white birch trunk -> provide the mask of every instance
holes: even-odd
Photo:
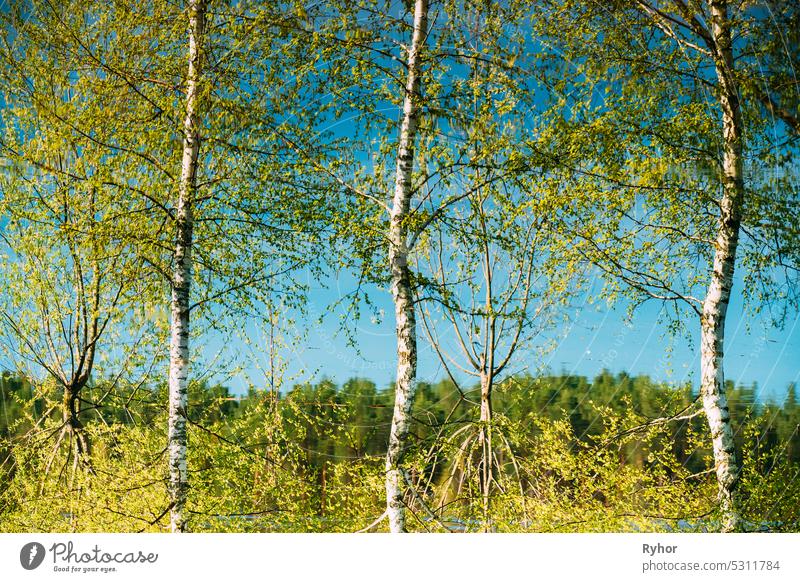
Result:
[[[397,364],[395,401],[386,459],[386,487],[387,515],[391,533],[405,533],[405,516],[403,504],[403,460],[411,407],[416,389],[416,373],[417,355],[415,311],[408,259],[407,228],[405,224],[410,208],[414,154],[414,144],[420,107],[420,53],[427,35],[428,0],[416,0],[414,11],[414,27],[411,45],[408,51],[408,75],[406,84],[398,149],[395,187],[389,227],[389,264],[391,272],[391,291],[395,308],[397,345]]]
[[[176,218],[176,240],[174,252],[174,269],[172,277],[170,361],[169,378],[169,426],[168,430],[170,514],[171,531],[182,532],[186,529],[184,510],[188,488],[186,416],[188,400],[187,394],[190,354],[189,349],[190,317],[190,295],[192,271],[192,245],[193,219],[192,206],[196,185],[199,144],[197,113],[201,62],[200,45],[204,30],[205,10],[205,0],[189,0],[189,43],[182,164]]]
[[[714,57],[719,87],[719,96],[723,117],[724,152],[723,157],[723,194],[720,203],[720,212],[711,279],[703,305],[701,320],[701,391],[705,413],[710,427],[723,523],[722,531],[736,531],[740,526],[740,517],[737,506],[736,489],[739,477],[739,468],[735,453],[734,438],[725,391],[723,365],[725,320],[732,287],[737,247],[745,194],[744,189],[742,150],[742,122],[737,84],[734,77],[730,24],[726,1],[710,0],[715,53]]]

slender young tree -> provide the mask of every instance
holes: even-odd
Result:
[[[740,515],[735,497],[740,468],[736,458],[730,414],[724,387],[723,355],[726,317],[730,299],[745,198],[745,185],[743,151],[744,141],[744,128],[734,65],[731,23],[727,1],[713,0],[709,3],[711,29],[696,27],[696,32],[703,35],[713,59],[718,85],[718,97],[722,115],[723,150],[722,163],[722,193],[713,261],[709,285],[703,302],[701,318],[701,394],[712,437],[717,478],[724,522],[723,529],[732,531],[739,528]]]
[[[121,218],[134,219],[140,206],[126,197],[109,178],[118,159],[92,142],[86,142],[79,128],[63,122],[77,119],[93,108],[85,93],[95,83],[94,72],[81,69],[66,48],[67,43],[52,29],[59,12],[37,13],[32,6],[14,6],[5,16],[5,39],[0,56],[3,64],[1,153],[4,161],[0,213],[4,218],[3,241],[8,259],[2,266],[7,286],[3,296],[3,327],[10,359],[18,364],[31,363],[26,375],[39,381],[48,376],[60,389],[63,422],[51,462],[62,442],[69,442],[69,457],[90,467],[90,440],[81,420],[82,410],[100,407],[84,395],[102,359],[107,361],[102,371],[111,371],[112,344],[123,345],[125,336],[135,337],[147,327],[134,316],[134,303],[146,308],[153,290],[124,230],[116,227]],[[127,354],[118,354],[117,361],[133,354],[134,348]]]
[[[456,481],[461,485],[477,474],[484,531],[491,531],[491,498],[495,490],[506,488],[505,469],[499,462],[500,451],[512,457],[515,453],[504,435],[496,429],[493,405],[493,391],[520,352],[543,353],[548,346],[541,335],[555,328],[557,310],[570,289],[577,286],[570,277],[559,276],[550,281],[547,271],[554,272],[549,252],[546,219],[533,216],[532,209],[521,204],[515,210],[498,203],[490,189],[485,188],[471,198],[463,216],[457,216],[446,232],[438,228],[427,259],[428,268],[419,268],[420,272],[429,273],[440,293],[421,298],[421,317],[426,336],[447,375],[465,399],[472,401],[459,377],[464,375],[479,382],[477,424],[462,426],[446,438],[449,442],[458,437],[462,440],[450,448],[457,451],[456,458],[450,459],[449,477],[442,490],[442,506],[449,487]],[[432,443],[432,450],[437,450],[442,443]],[[470,473],[474,466],[474,473],[462,479],[463,472]],[[456,497],[462,497],[463,491],[455,490]],[[534,343],[538,335],[542,345]],[[437,469],[434,461],[431,473]]]
[[[414,165],[418,119],[421,111],[421,92],[420,83],[423,54],[428,33],[428,0],[416,0],[414,4],[413,21],[413,34],[407,54],[407,72],[398,145],[394,194],[390,213],[388,258],[391,275],[391,291],[395,309],[397,348],[397,365],[394,409],[386,457],[386,491],[387,513],[391,533],[405,532],[405,517],[403,507],[403,458],[411,408],[417,384],[417,336],[414,294],[409,266],[408,222],[412,196],[412,176]]]
[[[187,491],[186,441],[187,395],[190,362],[194,359],[189,350],[190,320],[208,318],[217,326],[228,316],[247,319],[271,316],[269,312],[274,293],[282,294],[286,307],[301,307],[304,287],[293,276],[302,268],[314,269],[315,254],[307,252],[307,244],[319,243],[318,225],[327,208],[324,198],[326,188],[312,168],[316,148],[309,143],[304,121],[298,120],[297,110],[303,106],[304,75],[309,74],[314,57],[302,43],[302,21],[310,15],[292,4],[285,12],[203,1],[188,3],[188,59],[183,100],[182,153],[174,212],[175,244],[171,263],[170,415],[169,436],[173,531],[185,531],[187,521],[182,513]],[[195,264],[205,272],[200,277]],[[212,35],[207,30],[223,31]]]
[[[190,354],[189,347],[190,325],[190,297],[192,274],[192,252],[194,221],[193,206],[196,195],[200,141],[198,117],[201,113],[200,94],[202,90],[206,4],[206,0],[188,0],[188,37],[187,64],[181,171],[176,206],[175,224],[176,240],[174,250],[174,269],[171,281],[169,395],[169,425],[168,438],[171,508],[170,524],[173,532],[185,532],[186,522],[184,514],[188,487],[186,419],[187,415]]]
[[[448,485],[442,489],[442,507],[450,484],[457,482],[456,499],[465,496],[458,488],[475,480],[480,501],[480,513],[485,531],[491,531],[491,497],[508,485],[500,457],[513,458],[515,453],[494,418],[493,391],[519,352],[543,353],[550,344],[539,333],[552,333],[557,326],[557,308],[579,284],[568,264],[557,274],[555,245],[558,240],[549,229],[549,217],[558,211],[558,196],[551,196],[540,176],[527,175],[516,162],[521,156],[521,128],[536,121],[531,114],[535,106],[529,74],[517,59],[525,53],[527,42],[522,35],[525,8],[513,2],[500,7],[491,3],[466,3],[450,10],[448,24],[462,62],[446,71],[457,108],[448,114],[448,122],[462,143],[465,165],[455,168],[452,189],[466,196],[449,211],[446,218],[431,226],[415,268],[429,284],[419,292],[420,311],[427,338],[440,363],[464,399],[467,390],[458,379],[461,375],[478,380],[478,421],[461,427],[446,439],[462,438],[455,446],[433,443],[429,458],[448,457],[442,450],[450,447],[458,452],[450,461]]]
[[[122,211],[122,206],[92,185],[89,176],[78,177],[88,168],[68,164],[69,154],[54,163],[77,177],[73,180],[25,169],[26,177],[4,181],[1,208],[7,222],[4,229],[4,251],[11,259],[3,265],[2,272],[7,283],[2,310],[5,345],[9,358],[23,368],[25,376],[41,382],[47,377],[59,387],[62,423],[51,458],[55,458],[62,442],[68,443],[67,461],[72,460],[75,467],[80,463],[91,470],[91,443],[82,421],[82,411],[91,410],[99,404],[86,397],[84,390],[97,372],[103,342],[121,338],[123,321],[130,335],[137,335],[135,320],[131,315],[132,301],[136,290],[141,293],[140,301],[148,296],[136,278],[142,271],[129,249],[118,248],[108,217]],[[40,197],[46,192],[47,203]]]

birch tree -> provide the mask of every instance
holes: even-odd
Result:
[[[494,71],[504,79],[517,47],[505,50],[498,39],[491,46],[499,52],[488,57],[484,46],[479,51],[470,45],[471,36],[482,33],[474,27],[492,26],[509,38],[515,37],[504,28],[507,14],[517,19],[521,4],[508,9],[460,2],[427,3],[417,2],[399,8],[400,18],[362,6],[336,6],[342,17],[333,16],[319,27],[327,42],[324,59],[331,73],[326,81],[341,104],[325,113],[332,124],[345,117],[358,128],[342,142],[350,157],[328,162],[325,169],[339,181],[340,203],[336,226],[341,247],[340,268],[354,268],[363,282],[389,287],[394,306],[398,354],[394,412],[386,460],[386,512],[391,532],[405,531],[404,504],[413,503],[429,513],[421,497],[409,485],[407,459],[410,411],[417,383],[417,342],[415,297],[437,283],[418,271],[413,256],[430,246],[429,232],[452,214],[455,208],[479,189],[509,174],[513,165],[506,155],[500,170],[480,183],[463,185],[463,177],[470,169],[490,162],[472,154],[473,138],[463,136],[463,118],[472,115],[472,95],[485,88],[462,75],[477,61],[493,62]],[[514,108],[514,98],[504,94],[496,100],[507,114]],[[490,24],[462,17],[483,9]],[[392,119],[386,113],[399,110],[399,120]],[[353,77],[342,78],[342,71],[350,71]],[[388,189],[391,194],[389,203],[384,203]],[[482,120],[491,125],[488,113]],[[345,31],[340,23],[349,23]]]
[[[97,372],[102,342],[122,341],[125,336],[135,338],[144,329],[131,314],[133,296],[138,290],[140,300],[147,300],[147,290],[135,279],[142,270],[128,248],[111,248],[116,241],[107,217],[121,210],[105,194],[96,192],[83,168],[72,166],[67,171],[82,178],[63,181],[63,175],[49,176],[41,172],[27,172],[27,178],[5,182],[2,209],[7,222],[4,229],[6,263],[2,267],[7,287],[3,297],[3,327],[7,357],[25,370],[25,375],[42,384],[47,377],[60,388],[62,421],[51,460],[63,442],[68,444],[68,460],[91,469],[90,440],[81,420],[82,411],[100,405],[86,397],[84,390]],[[120,327],[124,321],[127,329],[124,333]]]
[[[442,507],[453,486],[456,498],[463,497],[459,487],[477,476],[483,528],[491,532],[491,498],[494,492],[516,485],[506,475],[508,468],[500,464],[500,451],[512,459],[515,453],[494,417],[493,392],[505,376],[514,375],[513,366],[522,354],[542,356],[548,350],[563,302],[578,282],[555,266],[545,213],[533,213],[531,205],[520,204],[515,211],[493,200],[497,193],[485,188],[471,199],[464,216],[455,215],[453,219],[462,225],[455,232],[451,226],[445,235],[440,227],[426,259],[427,267],[419,269],[436,280],[438,293],[421,297],[421,316],[425,335],[448,377],[466,401],[477,406],[479,411],[477,423],[460,426],[464,419],[458,419],[458,429],[446,437],[447,445],[432,443],[437,456],[453,449],[457,453],[449,461],[448,478],[442,488],[441,501],[434,507]],[[477,403],[460,377],[478,381]],[[437,468],[434,460],[431,473]]]
[[[169,392],[169,428],[168,437],[171,503],[171,528],[173,532],[183,532],[186,526],[184,511],[188,485],[186,427],[189,370],[190,296],[192,272],[193,204],[196,195],[200,138],[198,128],[198,117],[200,113],[199,94],[201,90],[206,10],[205,0],[190,0],[188,7],[188,61],[186,78],[185,109],[181,170],[175,216],[176,240],[174,254],[174,269],[171,281],[171,302]]]
[[[296,115],[307,72],[313,70],[313,56],[294,34],[313,10],[296,3],[282,11],[266,7],[219,2],[158,3],[142,6],[98,2],[57,4],[34,2],[20,18],[40,22],[48,37],[30,37],[33,43],[58,46],[53,63],[92,78],[80,91],[86,107],[74,114],[51,117],[55,128],[74,132],[79,149],[90,146],[112,161],[104,178],[107,186],[132,201],[131,220],[118,219],[118,229],[145,268],[145,276],[168,297],[171,326],[169,332],[169,373],[171,418],[168,426],[171,522],[176,531],[187,530],[185,508],[188,476],[186,462],[186,394],[190,362],[197,359],[189,350],[190,320],[194,339],[204,327],[223,333],[241,327],[241,318],[257,318],[274,294],[281,293],[285,305],[299,306],[304,288],[294,275],[319,257],[306,251],[306,241],[320,241],[318,217],[325,211],[324,191],[316,176],[302,170],[305,158],[296,153],[308,144],[305,121]]]
[[[334,106],[322,108],[317,123],[321,128],[325,123],[336,124],[344,116],[350,117],[359,129],[372,134],[384,130],[378,139],[366,145],[357,131],[342,140],[343,155],[322,160],[313,165],[318,173],[329,176],[338,183],[336,203],[338,215],[334,224],[339,268],[357,268],[362,280],[388,285],[394,307],[397,354],[394,407],[385,462],[385,490],[386,510],[379,520],[387,516],[390,532],[405,532],[404,492],[406,487],[405,461],[411,409],[417,385],[417,333],[414,295],[415,279],[410,258],[418,231],[419,176],[415,171],[416,151],[421,126],[426,127],[423,92],[430,29],[428,0],[417,0],[405,7],[392,6],[400,11],[400,17],[362,4],[331,3],[334,14],[314,23],[321,33],[314,34],[329,72],[319,87],[319,91],[330,90],[339,100]],[[399,121],[386,119],[385,110],[399,110]],[[366,169],[357,158],[365,154],[373,159]],[[376,141],[381,142],[378,148],[371,147]]]
[[[569,294],[580,286],[570,264],[558,264],[558,238],[550,227],[550,219],[564,199],[550,191],[541,171],[527,173],[521,160],[525,157],[523,135],[536,120],[533,113],[536,103],[528,69],[530,45],[524,35],[527,6],[512,2],[502,6],[468,2],[449,5],[447,27],[452,43],[440,50],[454,52],[458,57],[445,73],[454,110],[446,114],[452,150],[464,160],[449,168],[455,178],[449,187],[459,199],[425,234],[414,268],[427,285],[416,290],[424,329],[431,350],[462,398],[478,407],[478,421],[462,426],[463,418],[454,420],[459,428],[452,435],[444,425],[445,442],[434,442],[431,446],[429,474],[437,471],[437,459],[451,449],[457,452],[447,460],[449,477],[434,508],[442,507],[452,485],[457,499],[463,497],[462,485],[476,479],[483,529],[492,531],[491,496],[507,488],[506,469],[498,458],[515,454],[493,415],[492,393],[520,353],[542,355],[557,332],[558,313]],[[478,402],[474,402],[460,378],[479,382]],[[425,173],[426,155],[421,156]]]
[[[414,4],[412,40],[407,53],[407,76],[403,101],[402,116],[397,151],[397,158],[394,193],[390,212],[388,261],[391,274],[391,292],[395,309],[397,344],[397,361],[395,401],[386,457],[386,488],[387,514],[391,533],[397,533],[405,531],[402,491],[403,481],[403,456],[411,406],[416,389],[417,377],[417,341],[416,318],[409,265],[408,232],[407,222],[411,205],[413,172],[418,119],[421,109],[420,69],[428,30],[428,0],[416,0]]]
[[[139,208],[121,193],[110,178],[116,160],[62,121],[76,118],[91,107],[84,93],[94,80],[64,54],[62,41],[40,20],[15,7],[5,16],[4,43],[0,58],[3,64],[1,154],[5,163],[1,184],[0,213],[3,217],[4,274],[7,285],[2,297],[3,326],[7,355],[13,365],[26,366],[25,375],[39,383],[55,382],[61,394],[61,402],[54,406],[62,412],[62,422],[48,468],[63,441],[69,444],[68,458],[91,469],[90,440],[81,422],[82,409],[97,409],[108,394],[93,402],[84,393],[99,369],[121,375],[152,328],[146,320],[135,316],[134,303],[146,306],[154,291],[143,276],[144,267],[129,243],[126,230],[115,227],[118,220],[135,216]],[[113,355],[109,343],[129,348],[126,353]]]
[[[181,165],[174,208],[175,247],[171,264],[170,415],[169,434],[172,531],[186,531],[184,510],[188,483],[186,442],[187,394],[191,356],[189,349],[190,313],[200,312],[217,319],[220,315],[209,310],[224,300],[227,312],[238,317],[258,317],[258,309],[265,309],[269,318],[269,295],[282,291],[285,305],[296,305],[303,288],[292,277],[293,272],[312,264],[315,256],[306,252],[303,242],[315,240],[315,222],[326,206],[319,203],[325,187],[312,184],[316,177],[304,179],[297,165],[305,162],[298,150],[306,149],[302,123],[287,124],[283,118],[292,115],[302,85],[302,74],[290,85],[285,78],[292,66],[301,63],[306,53],[297,49],[300,40],[289,42],[286,38],[297,28],[292,15],[247,7],[214,6],[200,1],[188,4],[188,40]],[[197,225],[202,226],[201,260],[206,276],[193,275],[197,245],[195,234]],[[205,32],[213,15],[214,25],[225,32],[211,38]],[[199,293],[192,292],[193,282],[204,281]],[[268,84],[280,81],[289,86],[277,88]],[[299,9],[300,19],[309,15]],[[258,81],[263,87],[250,86]]]
[[[728,2],[712,0],[705,2],[638,2],[632,6],[621,3],[602,11],[582,3],[554,9],[559,27],[576,17],[585,19],[582,28],[600,51],[596,56],[576,44],[565,43],[584,84],[557,82],[558,108],[577,100],[565,124],[575,129],[576,149],[552,154],[579,181],[571,185],[590,209],[582,220],[593,224],[579,235],[586,243],[578,248],[622,287],[634,290],[634,295],[688,307],[700,323],[700,391],[713,445],[714,461],[723,531],[741,529],[737,487],[740,467],[735,450],[723,370],[725,327],[737,262],[747,262],[740,247],[744,224],[756,230],[764,226],[748,202],[785,207],[786,193],[768,193],[770,184],[754,175],[763,151],[776,151],[766,138],[761,120],[743,108],[734,37],[747,9],[734,14]],[[744,252],[751,257],[765,251],[752,237]],[[746,285],[742,293],[757,303],[757,293]],[[603,94],[604,103],[599,109],[592,101]],[[594,198],[595,192],[609,192],[610,197]],[[745,146],[754,162],[745,164]],[[767,280],[775,273],[760,270]]]
[[[413,270],[412,253],[424,231],[465,194],[453,195],[440,189],[435,198],[422,192],[423,183],[438,173],[447,184],[449,171],[448,158],[436,144],[436,122],[430,112],[430,102],[436,98],[435,87],[424,96],[425,80],[436,79],[435,51],[430,44],[435,37],[437,48],[444,40],[434,30],[436,23],[429,21],[430,3],[426,0],[417,0],[406,5],[399,19],[388,13],[373,14],[353,31],[340,32],[335,20],[326,28],[334,72],[350,65],[361,73],[355,80],[339,78],[337,94],[345,103],[334,111],[334,115],[355,114],[366,129],[373,134],[386,129],[373,140],[379,147],[366,150],[373,162],[366,171],[357,169],[355,159],[351,159],[352,166],[332,167],[338,176],[352,172],[347,178],[340,178],[343,194],[339,221],[347,230],[355,226],[363,238],[345,234],[343,265],[355,267],[367,281],[388,285],[394,308],[397,355],[394,405],[385,462],[386,510],[381,518],[388,517],[390,532],[406,532],[405,495],[408,484],[406,461],[412,406],[417,386],[417,333],[415,295],[420,282]],[[423,141],[433,149],[427,159],[425,177],[415,170],[418,143]],[[399,121],[385,119],[384,109],[375,107],[375,101],[399,108]],[[364,17],[361,6],[343,7],[343,20]],[[387,176],[392,176],[389,204],[382,202],[386,197]],[[352,150],[358,153],[364,144],[353,140]],[[396,141],[391,138],[391,132],[397,132]],[[386,252],[376,252],[383,245]]]

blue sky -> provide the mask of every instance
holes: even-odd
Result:
[[[698,380],[699,368],[697,324],[689,337],[668,337],[665,323],[659,323],[660,304],[650,302],[639,309],[630,322],[626,321],[624,304],[611,309],[603,301],[590,302],[590,298],[599,297],[599,284],[588,293],[585,301],[573,306],[574,317],[568,325],[554,330],[544,339],[556,342],[556,348],[543,356],[532,352],[520,353],[509,372],[563,371],[592,377],[605,368],[615,372],[626,371],[632,374],[646,374],[656,379],[678,383]],[[323,287],[317,285],[311,292],[309,317],[295,320],[296,334],[290,328],[284,334],[293,347],[282,350],[281,356],[287,363],[287,377],[292,381],[316,380],[325,377],[341,382],[353,376],[367,377],[384,386],[394,378],[395,354],[394,317],[388,291],[371,289],[371,298],[385,314],[375,323],[367,314],[358,322],[352,324],[358,349],[349,347],[343,335],[337,332],[339,321],[337,314],[327,316],[318,324],[317,319],[334,300],[352,290],[352,276],[345,275]],[[782,329],[775,329],[763,318],[745,317],[736,289],[729,312],[726,351],[726,377],[738,383],[749,384],[757,382],[764,398],[781,396],[789,383],[800,381],[800,327],[797,315],[793,313]],[[226,382],[239,392],[251,384],[263,386],[262,374],[266,361],[263,338],[258,339],[258,331],[249,327],[244,333],[256,338],[249,348],[238,340],[226,345],[230,352],[239,352],[244,373]],[[419,379],[436,381],[444,376],[444,372],[420,331]],[[217,338],[209,340],[204,350],[209,361],[220,348]],[[342,121],[335,127],[338,133],[348,125]]]
[[[627,320],[624,304],[609,308],[600,298],[600,280],[588,289],[583,300],[573,305],[571,321],[541,340],[553,339],[557,347],[541,357],[532,351],[520,352],[509,372],[561,371],[592,377],[605,368],[615,372],[625,371],[633,375],[644,374],[655,379],[679,384],[691,380],[696,386],[699,375],[699,325],[691,321],[691,336],[670,337],[665,323],[659,321],[661,305],[655,302],[645,303]],[[288,383],[329,378],[339,383],[354,376],[369,378],[382,387],[393,381],[395,362],[394,318],[390,296],[386,290],[371,289],[371,298],[384,315],[379,321],[373,321],[366,312],[358,323],[349,322],[359,349],[348,347],[345,336],[338,329],[340,312],[325,316],[319,325],[316,320],[334,300],[353,290],[353,277],[344,275],[312,290],[308,317],[294,321],[293,330],[308,328],[305,337],[298,332],[292,339],[292,329],[283,335],[296,344],[281,351],[280,357],[286,362]],[[734,289],[726,336],[725,377],[739,384],[757,383],[759,400],[782,400],[790,382],[800,382],[800,318],[795,312],[786,320],[783,329],[775,329],[765,318],[744,314],[741,298]],[[250,329],[249,333],[257,337],[256,346],[246,357],[250,360],[243,373],[227,382],[237,392],[246,390],[248,383],[263,387],[263,371],[266,367],[264,332]],[[419,379],[433,381],[443,378],[445,374],[420,328],[419,333]]]

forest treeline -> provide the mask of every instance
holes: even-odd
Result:
[[[568,374],[512,377],[498,385],[495,400],[497,430],[510,445],[500,453],[499,467],[516,466],[519,491],[502,489],[494,501],[496,514],[490,531],[594,531],[615,528],[636,531],[713,531],[717,526],[711,514],[713,505],[687,508],[675,493],[689,492],[702,500],[713,453],[702,439],[706,431],[703,417],[683,414],[698,397],[690,385],[675,387],[640,376],[603,372],[593,379]],[[381,511],[380,473],[391,423],[394,387],[379,388],[372,380],[353,378],[338,386],[329,380],[297,384],[283,394],[255,389],[235,397],[224,385],[191,384],[189,425],[195,440],[201,441],[202,454],[197,455],[192,527],[198,531],[351,531],[367,525],[364,517]],[[50,507],[36,511],[38,521],[29,522],[27,471],[5,462],[0,477],[4,491],[2,511],[12,531],[46,527],[58,530],[110,528],[91,507],[105,497],[89,490],[114,485],[117,500],[134,495],[149,484],[136,466],[123,463],[126,447],[147,445],[153,462],[165,453],[157,451],[167,386],[120,389],[98,409],[82,411],[81,421],[101,449],[93,452],[99,473],[90,477],[83,504],[51,492],[44,496]],[[758,386],[733,386],[727,386],[738,448],[750,462],[746,482],[754,484],[744,504],[750,530],[761,531],[792,531],[797,528],[800,466],[800,408],[794,383],[780,402],[761,401]],[[485,531],[480,512],[466,510],[476,492],[459,486],[469,463],[436,462],[432,453],[446,454],[448,440],[467,425],[480,423],[480,385],[461,392],[452,382],[421,383],[412,413],[414,476],[441,496],[440,518],[420,514],[414,530]],[[0,441],[6,447],[25,437],[49,409],[27,381],[5,373],[2,382],[4,408],[0,424]],[[153,524],[141,516],[117,514],[116,527],[156,532],[157,507],[148,507]],[[257,485],[264,478],[286,489],[260,498]],[[520,497],[529,496],[534,505],[525,511],[516,506]],[[38,463],[56,452],[43,445]],[[99,382],[90,391],[108,394],[108,386]],[[624,501],[638,511],[625,514],[620,501]],[[560,499],[571,500],[562,507],[548,507]],[[544,496],[538,489],[545,484],[551,489]],[[530,469],[544,464],[544,475]]]
[[[386,449],[394,396],[393,386],[379,387],[370,379],[352,378],[340,386],[329,380],[294,385],[284,394],[252,389],[247,394],[234,396],[225,385],[193,384],[190,390],[190,420],[204,425],[219,423],[245,416],[249,408],[266,401],[278,403],[278,415],[286,415],[286,423],[296,420],[291,406],[279,404],[287,399],[311,421],[302,443],[308,454],[308,465],[318,471],[325,462],[342,462],[354,457],[382,456]],[[602,433],[604,425],[600,406],[608,406],[616,415],[632,408],[642,421],[642,429],[649,421],[667,416],[670,411],[689,407],[698,396],[691,384],[681,387],[655,382],[646,376],[615,375],[605,370],[593,379],[569,374],[511,377],[499,386],[494,400],[496,412],[513,422],[529,422],[534,418],[553,421],[567,419],[575,438],[588,441]],[[791,384],[780,401],[762,400],[758,385],[738,386],[729,381],[727,388],[732,417],[738,426],[755,421],[759,428],[757,445],[764,451],[783,449],[789,462],[800,463],[800,405],[795,384]],[[449,380],[436,383],[421,382],[412,414],[416,420],[415,433],[422,440],[430,438],[436,429],[448,423],[474,422],[475,401],[479,400],[480,386],[474,386],[462,394]],[[100,422],[152,426],[154,418],[163,413],[166,385],[159,388],[117,389],[113,398],[96,410],[90,409],[81,412],[82,423]],[[45,411],[45,400],[36,398],[32,386],[24,379],[5,373],[0,380],[3,406],[0,422],[0,436],[5,439],[20,438]],[[687,423],[701,431],[703,418],[697,416],[673,424],[672,450],[680,462],[694,472],[704,470],[710,452],[707,448],[691,451],[685,439]],[[634,446],[622,461],[642,467],[645,453]],[[336,431],[345,426],[360,427],[352,441],[336,437]],[[736,436],[739,449],[746,445],[744,431],[738,431]],[[102,383],[90,390],[100,394],[108,388]]]
[[[726,532],[797,528],[796,435],[790,430],[795,406],[741,408],[747,392],[726,381],[726,329],[763,330],[766,346],[800,309],[800,196],[797,157],[800,140],[800,2],[775,0],[343,0],[266,2],[254,0],[13,0],[0,8],[0,363],[9,376],[0,497],[0,530],[145,531],[334,529],[338,531],[504,531],[705,529]],[[511,370],[538,369],[585,310],[601,306],[647,320],[664,348],[686,340],[698,351],[697,391],[668,390],[641,378],[521,378]],[[395,366],[391,391],[360,382],[288,386],[314,375],[291,362],[316,328],[355,351],[373,339],[364,330],[387,319],[394,321],[394,347],[381,363]],[[236,376],[252,369],[264,374],[273,400],[257,391],[240,401],[202,379]],[[441,384],[422,383],[418,369],[440,369]]]

